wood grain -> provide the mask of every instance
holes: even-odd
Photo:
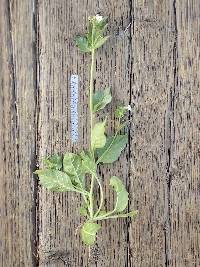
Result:
[[[173,98],[173,112],[172,116],[173,126],[173,138],[170,167],[170,242],[169,253],[170,251],[168,266],[175,266],[179,267],[186,266],[190,267],[195,266],[200,266],[200,171],[200,129],[199,125],[200,111],[200,95],[199,91],[200,85],[200,66],[199,62],[200,56],[200,5],[199,1],[178,1],[175,3],[176,17],[177,39],[175,66],[175,90]]]
[[[0,7],[0,140],[0,177],[1,181],[0,194],[1,217],[0,228],[0,267],[61,267],[65,266],[78,267],[94,266],[117,267],[200,267],[200,190],[199,167],[200,149],[199,145],[200,69],[199,65],[200,53],[200,5],[198,0],[135,0],[101,1],[95,0],[69,1],[61,0],[30,0],[10,1],[2,0]],[[108,17],[110,24],[107,31],[111,33],[110,39],[104,47],[98,51],[96,62],[95,91],[110,86],[114,102],[96,119],[101,120],[103,116],[108,115],[107,133],[114,132],[114,109],[118,103],[131,104],[134,108],[129,117],[131,124],[125,131],[129,134],[129,143],[118,162],[112,165],[100,166],[99,173],[102,177],[106,196],[105,207],[110,210],[114,203],[114,196],[109,187],[109,179],[113,174],[121,177],[130,192],[130,201],[129,210],[136,208],[140,211],[136,220],[123,219],[103,222],[96,245],[89,259],[89,252],[75,232],[82,222],[79,215],[80,196],[72,193],[51,193],[38,185],[32,174],[38,165],[42,166],[42,158],[47,155],[69,151],[79,151],[88,147],[89,126],[88,103],[88,68],[91,58],[78,52],[73,40],[76,34],[85,32],[88,16],[99,13]],[[79,140],[75,145],[71,142],[70,97],[70,77],[73,73],[79,75]]]
[[[0,230],[1,247],[0,266],[16,267],[31,266],[35,265],[35,242],[34,223],[35,221],[33,209],[35,204],[33,198],[34,185],[32,172],[35,165],[35,100],[34,53],[33,48],[34,42],[33,19],[33,3],[30,1],[1,1],[0,14],[0,42],[1,46],[0,55],[0,63],[1,67],[0,76],[1,84],[0,99],[0,136],[1,140],[0,153],[0,167],[1,185],[0,189],[1,219]]]
[[[134,204],[139,211],[136,221],[132,223],[130,231],[130,257],[129,266],[166,266],[167,256],[168,252],[166,249],[169,236],[166,229],[169,225],[169,218],[168,204],[169,198],[168,185],[169,159],[171,136],[170,127],[171,95],[174,88],[174,69],[173,50],[175,39],[174,18],[174,14],[172,2],[168,1],[134,1],[132,12],[133,19],[132,36],[132,59],[133,61],[131,85],[131,100],[135,105],[132,122],[131,159],[131,169],[130,190],[132,194],[132,199]]]

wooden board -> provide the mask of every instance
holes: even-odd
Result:
[[[195,267],[200,266],[200,174],[200,129],[199,125],[200,113],[200,65],[199,61],[200,57],[200,5],[199,1],[187,1],[177,1],[175,6],[176,14],[177,44],[176,48],[175,69],[175,90],[173,100],[173,112],[172,117],[174,128],[173,148],[172,150],[170,168],[171,177],[170,194],[170,229],[169,266],[173,266],[182,267],[182,266]]]
[[[0,192],[1,214],[0,234],[1,246],[0,266],[18,267],[29,266],[34,266],[36,262],[35,257],[32,255],[36,253],[35,244],[35,212],[33,171],[35,167],[35,79],[34,71],[35,67],[34,54],[33,3],[30,1],[1,1],[0,10],[0,64],[1,68],[0,75],[1,84],[0,95],[0,137],[1,141],[0,152],[0,169],[1,183]]]
[[[0,140],[0,177],[1,181],[0,196],[1,215],[0,232],[0,267],[61,267],[65,266],[78,267],[94,266],[117,267],[164,267],[200,267],[200,226],[199,133],[199,112],[200,100],[199,91],[200,81],[199,74],[200,36],[200,6],[198,0],[167,1],[163,0],[107,1],[90,0],[74,1],[56,0],[52,1],[24,0],[2,0],[0,7]],[[96,245],[89,260],[89,252],[75,232],[82,221],[79,216],[80,196],[72,193],[55,194],[40,187],[32,174],[38,165],[42,166],[42,158],[49,154],[80,150],[88,148],[88,98],[87,94],[89,57],[78,52],[74,42],[75,34],[85,32],[88,16],[99,13],[108,16],[110,23],[108,30],[111,34],[110,40],[98,53],[96,63],[95,90],[110,86],[113,97],[113,103],[104,113],[108,118],[108,134],[114,130],[114,108],[121,103],[134,105],[130,127],[126,129],[129,135],[129,143],[118,163],[98,168],[102,176],[106,198],[105,207],[110,208],[114,205],[114,198],[109,186],[109,176],[118,175],[125,182],[130,193],[130,202],[129,209],[136,208],[140,211],[136,221],[126,220],[104,221]],[[71,139],[70,102],[70,76],[76,73],[79,77],[79,141],[73,145]]]
[[[169,226],[169,169],[171,138],[171,105],[172,93],[174,90],[174,66],[173,51],[175,39],[174,18],[174,14],[172,2],[168,1],[134,1],[132,12],[133,21],[132,34],[132,58],[133,62],[132,66],[131,102],[135,104],[132,122],[131,161],[131,169],[130,190],[132,194],[133,203],[139,211],[139,214],[136,221],[132,223],[130,230],[130,257],[129,266],[166,266],[167,258],[167,244],[169,236],[167,229]]]

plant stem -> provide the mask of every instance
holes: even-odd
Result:
[[[127,218],[127,214],[120,214],[122,215],[119,214],[117,215],[107,216],[103,216],[95,217],[91,220],[94,221],[96,221],[109,219],[120,218]]]
[[[94,83],[93,78],[94,80],[94,75],[95,57],[95,51],[93,48],[91,55],[91,61],[90,76],[89,93],[89,100],[90,118],[90,150],[93,158],[94,160],[94,151],[92,145],[92,133],[94,116],[93,113],[93,97]],[[89,206],[90,213],[90,217],[93,218],[93,196],[94,182],[95,178],[93,174],[91,178],[90,192],[89,196],[90,208]]]
[[[100,204],[98,209],[94,216],[95,217],[98,215],[101,210],[101,209],[103,205],[103,198],[104,200],[103,189],[101,183],[97,175],[95,177],[99,185],[100,191]]]
[[[90,76],[89,93],[89,101],[90,117],[90,141],[91,142],[92,138],[93,121],[94,120],[93,107],[93,97],[94,83],[93,78],[94,80],[94,73],[95,57],[95,50],[92,50],[91,57],[91,61]],[[90,147],[92,155],[94,155],[94,153],[91,143],[90,142],[90,145]]]

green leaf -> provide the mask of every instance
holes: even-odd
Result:
[[[80,215],[85,216],[89,215],[87,213],[87,209],[84,207],[80,207],[79,211],[80,213]]]
[[[97,112],[102,109],[109,103],[111,102],[112,98],[111,94],[110,93],[110,89],[108,88],[103,91],[97,91],[93,96],[93,111],[94,113]]]
[[[43,161],[45,165],[48,169],[53,169],[60,170],[62,167],[62,157],[56,154],[57,155],[50,156],[44,159]]]
[[[57,170],[51,169],[45,169],[41,170],[38,170],[34,172],[39,175],[40,183],[42,185],[46,188],[51,191],[60,192],[70,191],[74,191],[74,188],[71,181],[70,177],[65,173]]]
[[[94,244],[96,239],[96,235],[98,231],[101,227],[99,224],[90,222],[86,222],[83,226],[81,230],[81,234],[82,240],[86,245],[92,245]]]
[[[100,148],[104,147],[104,146],[106,143],[106,137],[104,133],[105,133],[105,128],[106,120],[103,122],[99,122],[95,124],[93,130],[92,128],[91,143],[93,149]]]
[[[98,49],[99,48],[108,40],[109,36],[104,36],[106,37],[99,36],[96,40],[94,44],[94,49]]]
[[[128,193],[125,188],[124,184],[122,182],[118,177],[114,176],[110,178],[110,185],[113,186],[113,187],[117,194],[117,198],[115,207],[115,211],[117,212],[121,212],[127,207],[128,203]]]
[[[107,18],[104,18],[100,21],[96,21],[96,28],[101,31],[104,31],[107,25]]]
[[[82,166],[82,160],[80,156],[73,153],[66,153],[64,156],[63,160],[63,164],[64,172],[66,172],[71,178],[74,184],[75,182],[76,186],[78,184],[82,189],[85,187],[85,183],[84,179],[85,177],[84,172]]]
[[[82,36],[76,36],[75,39],[76,44],[79,48],[81,52],[89,52],[91,51],[89,47],[87,38]]]
[[[97,167],[95,162],[92,158],[89,153],[85,153],[83,150],[80,154],[80,155],[82,159],[82,167],[84,172],[90,174],[96,174],[96,169]]]
[[[120,214],[118,215],[123,215],[124,219],[125,217],[129,217],[133,218],[137,216],[138,215],[138,211],[136,210],[134,210],[130,212],[125,214]]]
[[[105,163],[112,163],[118,159],[122,151],[125,147],[128,141],[128,136],[126,135],[118,135],[116,136],[115,136],[107,138],[107,141],[104,147],[100,149],[97,150],[98,159],[97,162],[100,163],[100,162]]]

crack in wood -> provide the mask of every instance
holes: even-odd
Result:
[[[33,32],[33,44],[32,48],[33,58],[33,74],[34,90],[35,104],[36,102],[35,109],[34,119],[35,131],[35,144],[34,149],[35,149],[31,164],[31,170],[34,171],[37,169],[38,155],[37,150],[38,152],[37,143],[38,145],[39,128],[38,130],[39,114],[40,107],[39,98],[39,92],[37,75],[38,73],[38,18],[38,0],[33,0],[32,22],[33,26],[32,30]],[[33,228],[32,235],[32,243],[31,241],[32,249],[32,262],[34,267],[39,266],[39,256],[38,252],[39,238],[39,221],[38,216],[39,212],[38,185],[38,181],[37,177],[34,173],[33,176],[33,190],[32,219]]]
[[[176,0],[174,0],[173,3],[173,16],[174,20],[173,20],[175,32],[175,35],[173,47],[173,64],[174,74],[173,87],[170,92],[169,97],[169,103],[167,112],[166,116],[167,116],[166,130],[167,134],[166,138],[167,140],[166,153],[166,164],[167,162],[166,171],[167,193],[167,217],[165,223],[164,229],[165,243],[165,267],[170,266],[170,248],[168,247],[168,243],[171,238],[171,232],[170,234],[171,224],[171,200],[170,196],[171,192],[171,185],[173,174],[172,161],[174,142],[174,102],[175,92],[177,84],[176,85],[177,77],[177,36],[178,32],[177,31],[176,4]]]
[[[132,11],[133,11],[132,0],[129,0],[129,23],[124,32],[128,31],[129,37],[128,35],[129,41],[129,46],[128,50],[129,56],[128,60],[129,78],[129,105],[131,105],[132,101],[132,96],[131,92],[132,88],[132,72],[133,68],[132,53],[132,35],[134,32],[132,33],[132,29],[134,21],[133,22],[133,18]],[[126,221],[127,229],[126,242],[127,240],[126,257],[126,267],[131,266],[131,255],[130,240],[130,236],[129,232],[131,223],[130,219],[127,218]],[[130,190],[130,185],[131,165],[130,161],[131,157],[131,133],[132,135],[131,127],[129,127],[128,130],[128,170],[128,178],[126,182],[126,186],[129,193]],[[131,114],[129,111],[128,120],[131,121]],[[130,211],[130,203],[128,203],[128,211]]]

